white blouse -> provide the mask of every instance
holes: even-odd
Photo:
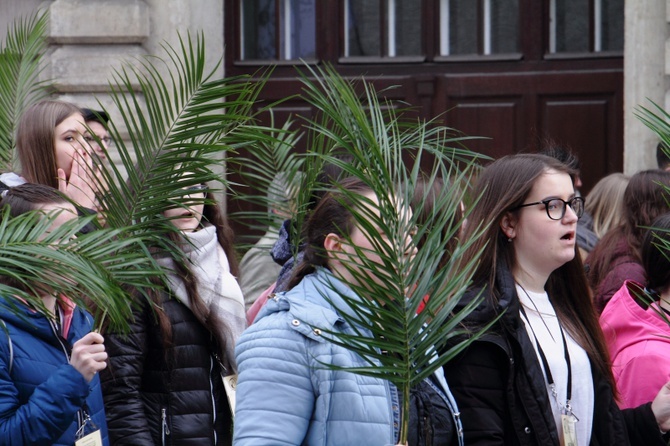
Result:
[[[563,342],[557,316],[546,292],[540,293],[525,290],[517,284],[516,289],[520,302],[525,312],[525,316],[521,313],[528,335],[534,347],[539,362],[544,374],[546,383],[546,372],[537,348],[538,342],[545,355],[555,384],[558,395],[555,399],[547,382],[547,389],[560,440],[563,445],[563,434],[561,418],[561,409],[566,404],[568,371]],[[574,414],[579,420],[576,424],[577,441],[579,446],[589,446],[592,429],[594,405],[594,391],[590,364],[586,351],[571,337],[567,331],[563,331],[567,343],[571,367],[572,389],[571,407]]]

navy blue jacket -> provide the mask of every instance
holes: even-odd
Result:
[[[92,330],[94,321],[89,314],[78,308],[74,308],[66,340],[57,334],[50,321],[42,314],[33,310],[18,300],[0,299],[0,319],[4,322],[5,328],[0,323],[0,445],[74,445],[75,435],[80,426],[85,405],[92,421],[100,429],[104,444],[108,445],[106,424],[99,378],[95,376],[91,383],[87,383],[82,374],[69,364],[69,353],[74,343]],[[85,426],[86,434],[90,433],[91,421]]]

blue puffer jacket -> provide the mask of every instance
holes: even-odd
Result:
[[[4,322],[6,329],[0,323],[0,445],[73,445],[82,414],[81,409],[86,405],[92,421],[100,429],[104,444],[108,446],[107,433],[100,382],[97,374],[89,385],[79,372],[69,364],[69,353],[73,344],[92,330],[93,324],[92,317],[79,308],[74,309],[66,340],[57,335],[49,321],[40,313],[36,312],[17,300],[0,299],[0,319]],[[90,433],[91,420],[85,426],[86,434]]]
[[[386,381],[347,372],[325,369],[324,363],[346,368],[367,365],[360,356],[325,339],[315,327],[354,334],[354,329],[343,321],[332,307],[347,308],[339,294],[353,295],[349,287],[322,269],[315,273],[307,276],[292,290],[268,302],[258,316],[255,323],[245,331],[238,342],[236,352],[239,373],[236,399],[237,403],[234,431],[234,445],[326,445],[330,446],[347,445],[383,446],[396,443],[399,412],[396,388]],[[324,295],[335,305],[328,304]]]

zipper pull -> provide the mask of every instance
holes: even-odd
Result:
[[[170,430],[167,422],[167,418],[166,409],[162,407],[161,411],[162,425],[163,431],[166,435],[170,435]]]

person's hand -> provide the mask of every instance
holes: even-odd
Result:
[[[58,189],[76,203],[81,206],[87,208],[92,209],[97,211],[97,204],[94,175],[95,171],[91,155],[83,151],[76,151],[74,154],[69,178],[67,178],[63,169],[58,168]]]
[[[99,333],[91,332],[73,344],[70,363],[76,370],[80,372],[87,382],[91,382],[96,373],[107,367],[106,361],[108,356],[103,343],[104,339]]]
[[[654,414],[659,427],[661,431],[666,432],[670,431],[670,382],[667,382],[660,390],[652,403],[651,408]]]

